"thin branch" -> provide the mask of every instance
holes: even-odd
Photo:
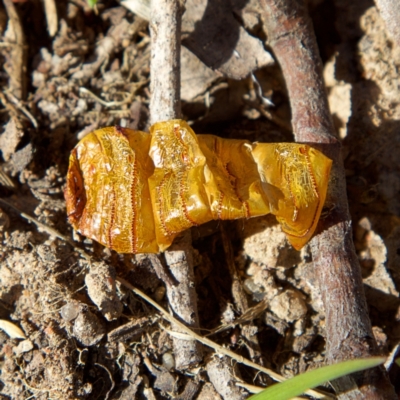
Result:
[[[313,30],[304,3],[298,0],[263,0],[269,42],[281,66],[285,78],[291,104],[293,129],[296,141],[312,143],[334,161],[327,202],[335,207],[328,218],[320,221],[319,231],[310,242],[315,271],[318,279],[326,314],[327,358],[329,363],[355,358],[376,355],[377,348],[372,331],[365,298],[360,268],[352,240],[351,220],[348,209],[345,178],[339,143],[335,135],[322,78],[322,67]],[[377,368],[335,381],[336,390],[347,393],[340,398],[352,399],[358,398],[367,399],[377,398],[396,399],[395,393],[383,368]]]
[[[150,26],[151,38],[151,60],[150,64],[151,78],[151,100],[150,107],[151,123],[179,118],[181,113],[180,92],[180,43],[181,17],[180,2],[176,0],[152,0],[151,5],[151,22]],[[177,283],[173,285],[166,282],[167,295],[171,309],[180,319],[193,328],[197,328],[199,324],[197,309],[197,301],[194,283],[193,261],[190,230],[171,246],[169,250],[164,253],[165,259],[170,271]],[[178,369],[186,368],[200,362],[202,358],[201,346],[196,342],[189,342],[174,337],[175,360]]]
[[[179,118],[181,114],[180,89],[180,65],[181,29],[181,13],[179,1],[173,0],[153,0],[151,3],[151,23],[150,27],[151,37],[151,61],[150,65],[151,77],[150,90],[151,88],[151,102],[150,104],[151,124],[161,121]]]

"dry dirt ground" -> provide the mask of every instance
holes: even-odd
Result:
[[[12,338],[0,330],[1,399],[106,399],[148,398],[220,399],[204,366],[225,361],[206,348],[203,365],[185,373],[174,370],[172,340],[165,329],[169,326],[152,307],[115,281],[116,274],[133,283],[167,309],[163,286],[144,258],[119,255],[73,233],[67,222],[63,193],[70,149],[88,132],[102,126],[117,124],[145,130],[148,122],[150,41],[147,22],[114,1],[102,0],[94,13],[83,0],[58,2],[56,28],[46,25],[44,2],[37,0],[21,0],[14,3],[20,16],[26,43],[18,47],[14,42],[22,40],[10,26],[5,8],[0,3],[0,197],[19,210],[0,203],[0,318],[22,329],[23,339]],[[400,50],[390,42],[379,14],[371,1],[359,1],[351,7],[343,0],[311,1],[310,8],[324,64],[324,74],[335,124],[342,140],[355,244],[359,255],[374,333],[383,352],[391,352],[400,340],[399,264],[400,258],[400,73]],[[224,325],[224,329],[209,338],[288,377],[324,363],[324,314],[309,250],[295,251],[288,244],[275,219],[269,216],[252,220],[213,224],[193,229],[196,283],[202,335]],[[213,133],[226,137],[263,141],[292,141],[288,100],[279,69],[264,50],[256,57],[264,67],[255,71],[255,78],[233,79],[228,62],[219,61],[216,73],[184,50],[182,64],[182,93],[184,118],[192,123],[197,133]],[[257,13],[257,4],[237,2],[233,15],[246,36],[267,38]],[[272,380],[239,363],[226,385],[239,382],[260,386]],[[250,318],[241,318],[231,272],[235,268],[250,309]],[[21,211],[75,241],[75,246],[49,233],[49,228],[24,219]],[[389,373],[399,392],[400,372],[393,365]],[[88,261],[76,249],[85,249],[93,258]],[[275,106],[267,105],[265,98],[270,98]]]

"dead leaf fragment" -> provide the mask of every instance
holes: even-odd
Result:
[[[190,51],[183,46],[181,49],[181,100],[188,102],[193,101],[196,97],[206,92],[212,86],[214,82],[221,78],[222,75],[208,67],[201,61]]]
[[[239,80],[245,78],[254,70],[275,63],[272,57],[264,48],[262,42],[258,39],[249,35],[234,17],[231,2],[227,0],[216,1],[194,0],[188,0],[185,4],[186,10],[182,20],[182,43],[204,63],[211,68],[230,78]]]
[[[144,19],[148,21],[150,20],[150,0],[124,0],[126,1],[121,1],[121,5],[122,5],[135,14]]]
[[[258,68],[274,64],[273,57],[265,50],[261,41],[247,33],[247,32],[234,17],[234,10],[229,0],[212,1],[200,0],[187,0],[185,4],[185,11],[182,17],[182,44],[198,57],[205,65],[227,77],[239,80],[244,78]],[[120,3],[125,7],[146,20],[150,20],[150,0],[127,0]],[[236,14],[240,10],[235,10]]]

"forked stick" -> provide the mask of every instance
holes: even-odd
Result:
[[[351,218],[348,209],[343,161],[341,157],[340,146],[335,134],[330,114],[322,76],[322,67],[313,30],[303,0],[262,0],[268,33],[268,40],[281,66],[289,94],[291,104],[293,129],[296,141],[311,143],[333,160],[333,165],[327,203],[333,206],[328,218],[321,220],[318,233],[310,242],[315,271],[318,278],[326,315],[327,357],[329,363],[350,359],[376,355],[377,348],[372,331],[365,298],[360,268],[352,240]],[[335,381],[335,388],[342,393],[341,399],[395,399],[396,395],[383,368],[377,368]]]

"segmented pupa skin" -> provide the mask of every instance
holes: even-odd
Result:
[[[179,233],[188,228],[216,219],[222,220],[253,217],[272,213],[276,216],[293,247],[299,249],[304,246],[314,233],[325,200],[331,164],[330,160],[318,151],[305,144],[283,143],[253,143],[243,140],[223,139],[213,135],[196,135],[184,120],[172,120],[154,124],[150,129],[150,134],[119,127],[102,128],[91,133],[79,142],[71,154],[65,195],[69,220],[73,227],[81,233],[120,253],[156,253],[167,249]]]

